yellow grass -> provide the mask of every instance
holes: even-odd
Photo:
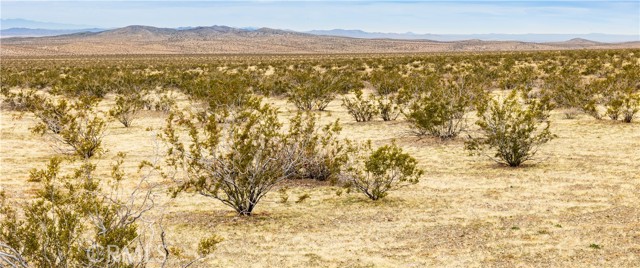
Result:
[[[289,183],[289,202],[282,203],[277,192],[272,192],[258,206],[253,217],[240,217],[217,201],[193,194],[183,194],[172,200],[165,193],[168,183],[156,194],[159,205],[152,215],[165,214],[169,245],[185,248],[185,259],[192,257],[198,242],[204,235],[217,234],[225,239],[212,256],[196,265],[202,267],[418,267],[435,266],[458,267],[549,267],[638,267],[640,263],[640,123],[627,124],[605,120],[597,121],[584,115],[572,120],[563,119],[561,113],[552,113],[552,131],[559,137],[543,147],[539,154],[540,162],[512,168],[501,166],[485,158],[469,156],[463,149],[463,139],[444,142],[430,139],[419,140],[407,134],[408,127],[404,121],[355,123],[336,99],[323,114],[325,123],[339,118],[344,127],[343,136],[358,140],[371,139],[377,145],[389,143],[392,139],[417,158],[427,173],[419,183],[391,193],[386,199],[374,202],[357,193],[336,194],[339,188],[307,181]],[[24,201],[29,199],[36,184],[27,181],[29,169],[44,167],[48,158],[56,154],[43,138],[28,131],[36,122],[30,113],[15,119],[16,113],[3,110],[0,114],[0,185],[12,200]],[[147,111],[129,129],[116,122],[111,123],[104,144],[109,151],[97,161],[105,174],[117,151],[128,153],[126,168],[132,176],[127,183],[134,185],[137,163],[154,158],[155,135],[164,124],[163,114]],[[268,99],[280,108],[284,119],[296,109],[284,100]],[[107,109],[114,100],[110,97],[100,105],[102,110]],[[294,202],[305,192],[312,197],[300,203]],[[601,249],[589,248],[591,244],[601,245]]]

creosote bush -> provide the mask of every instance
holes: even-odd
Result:
[[[493,100],[484,105],[478,107],[478,119],[476,123],[480,128],[478,137],[470,137],[465,143],[465,148],[475,154],[485,154],[498,163],[504,163],[514,168],[533,158],[541,145],[551,140],[554,136],[549,129],[550,125],[548,119],[541,115],[545,112],[542,103],[535,101],[524,107],[519,101],[516,92],[512,91],[503,101]],[[487,149],[491,152],[486,153]]]
[[[335,97],[336,93],[340,91],[343,84],[339,75],[309,73],[305,72],[296,74],[294,80],[288,93],[288,100],[292,103],[300,110],[304,111],[315,110],[324,111],[328,105]]]
[[[197,117],[187,113],[171,113],[168,118],[164,138],[170,147],[167,153],[167,163],[177,171],[183,171],[183,179],[171,175],[177,182],[177,186],[172,190],[175,195],[182,191],[193,190],[204,196],[213,198],[234,209],[241,215],[251,215],[255,207],[261,200],[277,183],[294,175],[299,162],[298,149],[285,143],[287,136],[280,131],[282,124],[278,121],[276,109],[268,105],[262,105],[259,100],[240,108],[235,113],[220,113],[224,115],[230,114],[236,118],[221,121],[233,123],[219,123],[218,114],[211,114],[207,118]],[[180,138],[181,126],[189,135],[189,143],[185,144]]]
[[[370,155],[363,154],[354,159],[347,169],[345,174],[346,186],[354,189],[364,194],[372,200],[377,200],[387,196],[389,191],[408,185],[417,183],[424,172],[417,167],[417,160],[406,153],[394,143],[390,145],[386,145],[372,151],[370,142],[366,142],[361,149]]]
[[[111,256],[109,251],[116,247],[119,251],[126,249],[133,253],[137,243],[142,242],[140,234],[144,231],[141,218],[154,206],[150,195],[135,196],[122,195],[120,189],[124,174],[120,168],[124,154],[119,159],[113,167],[113,172],[111,178],[98,178],[95,174],[96,165],[86,162],[69,174],[63,176],[61,168],[62,158],[52,158],[45,170],[32,170],[29,180],[37,183],[38,187],[34,198],[30,203],[18,206],[7,201],[3,194],[0,198],[0,245],[13,252],[10,259],[0,253],[0,266],[6,265],[20,267],[120,267],[145,266],[148,256],[135,256],[129,259]],[[133,192],[141,190],[138,186]]]
[[[49,134],[54,140],[56,146],[65,147],[70,147],[70,151],[76,155],[88,159],[103,151],[102,140],[105,134],[106,126],[106,122],[94,111],[95,99],[82,99],[72,104],[68,104],[66,100],[61,100],[56,103],[46,99],[41,105],[33,105],[34,109],[34,113],[40,120],[32,130],[35,133],[42,135]],[[64,151],[68,149],[59,148]]]
[[[378,96],[376,99],[377,104],[379,113],[381,117],[384,121],[393,121],[397,119],[401,115],[403,111],[402,105],[399,98],[398,98],[397,94],[392,94],[390,95]]]
[[[298,112],[290,121],[290,127],[284,142],[288,146],[296,153],[299,159],[293,178],[302,179],[312,179],[320,181],[325,181],[336,182],[341,171],[349,156],[352,151],[352,147],[348,141],[343,141],[337,138],[342,128],[337,120],[334,122],[321,127],[317,126],[319,116],[309,112],[304,113]]]
[[[130,127],[134,120],[137,116],[139,112],[143,109],[145,104],[143,95],[139,92],[130,92],[132,93],[123,94],[116,96],[115,102],[115,106],[109,111],[109,115],[113,117],[121,123],[122,123],[124,127]]]
[[[348,113],[353,116],[356,122],[367,122],[372,120],[374,116],[380,112],[373,101],[364,97],[362,90],[356,90],[354,98],[345,97],[342,101],[343,101],[342,106],[346,108]]]
[[[375,70],[369,75],[371,76],[370,81],[375,90],[375,102],[377,103],[379,114],[384,121],[392,121],[397,119],[402,112],[402,107],[401,98],[399,98],[398,93],[404,84],[406,79],[396,71],[392,70]]]
[[[461,132],[467,128],[467,123],[465,114],[471,110],[474,104],[476,98],[482,98],[481,91],[463,77],[459,77],[456,79],[443,78],[435,88],[429,88],[424,92],[419,93],[420,95],[409,105],[408,110],[405,114],[408,122],[412,125],[411,132],[418,136],[430,135],[442,139],[449,139],[457,137]]]

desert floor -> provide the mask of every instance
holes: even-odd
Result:
[[[373,202],[357,192],[336,194],[341,188],[311,181],[287,182],[289,199],[283,203],[278,192],[273,190],[258,206],[253,217],[241,217],[218,201],[194,194],[182,194],[172,200],[166,193],[170,183],[155,175],[151,179],[160,184],[155,193],[156,207],[152,216],[163,214],[170,246],[185,248],[185,260],[191,258],[200,238],[212,233],[225,238],[213,255],[195,265],[201,267],[422,267],[433,266],[456,267],[640,267],[640,121],[630,124],[594,119],[582,114],[577,119],[565,119],[560,112],[552,112],[552,132],[559,136],[541,148],[538,160],[515,169],[499,165],[485,157],[469,156],[463,148],[463,138],[444,142],[427,138],[420,140],[407,133],[409,127],[404,121],[355,123],[336,98],[322,115],[325,124],[339,118],[344,128],[342,136],[358,140],[371,139],[377,145],[390,143],[392,139],[419,160],[420,165],[426,172],[419,183],[393,192],[383,200]],[[50,157],[57,154],[45,138],[29,132],[36,122],[32,114],[23,114],[3,110],[0,114],[0,186],[14,202],[28,201],[37,184],[27,181],[31,168],[44,168]],[[97,171],[106,174],[117,152],[127,152],[126,170],[131,177],[125,183],[133,185],[137,180],[136,168],[139,162],[160,156],[165,149],[156,136],[164,125],[164,114],[145,111],[130,129],[115,122],[110,123],[104,144],[108,151],[96,161],[101,168]],[[283,118],[293,114],[295,107],[281,99],[266,99],[279,106]],[[105,111],[113,101],[111,95],[99,107]],[[298,203],[298,197],[307,194],[311,197]]]

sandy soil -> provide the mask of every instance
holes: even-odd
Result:
[[[339,188],[312,182],[289,182],[289,201],[283,204],[275,191],[260,203],[252,217],[240,217],[217,201],[192,194],[183,194],[172,200],[167,196],[165,184],[155,194],[159,205],[154,215],[164,211],[170,245],[185,248],[188,258],[202,236],[215,233],[224,238],[217,251],[197,266],[202,267],[425,267],[429,266],[464,267],[639,267],[640,260],[640,123],[624,124],[606,120],[598,121],[584,115],[569,121],[558,112],[552,114],[552,131],[559,136],[541,149],[539,162],[516,168],[500,166],[485,158],[467,156],[461,139],[445,142],[428,139],[419,140],[407,134],[408,127],[404,121],[356,123],[335,100],[323,114],[324,123],[340,118],[344,128],[342,136],[360,140],[371,139],[377,144],[386,144],[395,138],[403,148],[415,156],[427,173],[418,184],[393,192],[386,199],[374,202],[357,193],[336,195]],[[29,114],[15,119],[16,113],[3,110],[0,114],[0,186],[15,202],[28,200],[36,184],[27,181],[29,169],[44,167],[48,158],[56,154],[43,137],[29,133],[36,120]],[[163,114],[145,111],[130,129],[115,122],[110,124],[104,144],[110,150],[97,161],[102,168],[97,172],[105,174],[116,153],[122,151],[128,154],[126,169],[132,176],[127,183],[136,182],[136,165],[143,160],[150,160],[156,155],[155,136],[164,124]],[[268,99],[280,108],[283,117],[289,116],[295,108],[284,100]],[[310,198],[300,203],[294,202],[301,194],[309,194]],[[114,100],[110,97],[100,105],[106,110]]]

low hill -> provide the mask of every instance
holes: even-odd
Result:
[[[304,33],[267,28],[245,29],[222,26],[199,27],[179,29],[135,25],[101,32],[86,32],[47,37],[7,38],[1,39],[0,56],[73,55],[120,54],[242,54],[331,53],[368,53],[433,52],[466,51],[471,52],[496,51],[544,50],[594,48],[640,48],[640,42],[634,42],[614,44],[594,42],[580,39],[575,39],[564,42],[546,43],[539,43],[512,41],[491,41],[471,40],[444,42],[425,40],[370,39],[331,36],[322,36]]]

